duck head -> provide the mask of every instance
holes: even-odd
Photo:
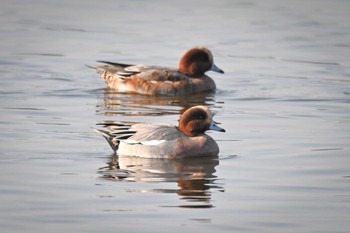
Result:
[[[179,122],[179,127],[178,125],[179,130],[188,136],[193,137],[201,135],[205,133],[205,131],[209,130],[213,130],[222,132],[226,131],[222,128],[216,125],[212,118],[212,114],[209,109],[205,106],[194,106],[185,111],[181,116]]]
[[[185,55],[181,58],[179,66],[179,72],[183,74],[187,75],[191,77],[200,77],[204,75],[204,73],[210,70],[213,71],[220,73],[224,73],[224,71],[219,68],[214,64],[213,60],[213,56],[210,50],[204,47],[198,47],[191,49],[185,53]]]

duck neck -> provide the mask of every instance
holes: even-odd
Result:
[[[181,132],[187,136],[192,137],[194,137],[204,134],[204,132],[200,132],[197,130],[193,128],[180,125],[179,124],[178,128]]]

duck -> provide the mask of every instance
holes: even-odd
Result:
[[[90,68],[94,68],[106,83],[108,87],[122,93],[135,93],[149,95],[157,95],[180,96],[196,94],[198,93],[214,91],[216,87],[214,80],[205,74],[208,71],[212,71],[224,74],[224,71],[216,66],[214,62],[213,56],[211,51],[205,47],[196,47],[187,51],[180,60],[179,67],[177,68],[158,66],[135,65],[105,61],[96,61],[103,64],[96,67],[89,66]]]
[[[180,117],[178,126],[161,123],[140,123],[130,124],[119,122],[103,122],[97,124],[103,126],[103,129],[92,129],[97,133],[105,138],[116,155],[122,157],[162,158],[175,159],[180,158],[217,156],[219,152],[219,147],[215,140],[204,132],[208,130],[212,130],[221,132],[225,132],[225,129],[221,128],[213,119],[212,113],[207,106],[198,105],[187,109]]]

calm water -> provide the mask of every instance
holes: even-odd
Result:
[[[0,92],[1,100],[0,137],[0,223],[2,232],[162,232],[292,232],[342,233],[350,232],[350,17],[350,0],[276,1],[244,1],[172,1],[165,4],[161,1],[44,1],[1,1],[0,18]],[[176,123],[183,109],[196,104],[208,105],[215,114],[215,118],[227,132],[223,133],[211,132],[210,135],[218,141],[221,151],[218,159],[192,159],[177,161],[129,158],[118,160],[103,139],[93,133],[91,129],[97,122],[106,120]],[[189,98],[160,98],[121,94],[105,89],[105,83],[84,64],[94,65],[97,59],[111,60],[129,63],[158,64],[177,66],[180,58],[186,50],[197,45],[205,45],[213,51],[216,63],[226,74],[209,73],[216,81],[218,89],[214,94],[196,96]]]

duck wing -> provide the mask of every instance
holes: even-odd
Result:
[[[132,145],[132,144],[151,145],[157,145],[157,144],[173,140],[177,138],[182,134],[175,126],[166,124],[127,124],[115,122],[103,122],[96,125],[102,125],[106,130],[98,129],[92,129],[97,133],[105,138],[113,150],[116,152],[118,149],[120,141]]]
[[[182,74],[178,73],[176,69],[170,67],[160,66],[134,65],[129,64],[104,61],[97,61],[106,64],[97,67],[98,72],[103,73],[108,73],[112,75],[117,78],[123,79],[135,76],[136,75],[141,78],[147,81],[158,81],[162,82],[168,81],[172,82],[181,80],[183,79]]]
[[[138,74],[142,72],[142,70],[138,68],[138,65],[127,64],[123,63],[118,63],[106,61],[97,61],[97,62],[105,64],[105,65],[98,66],[97,69],[100,72],[106,72],[120,76],[120,78],[130,77],[130,76]]]
[[[136,124],[131,127],[131,131],[132,130],[137,132],[132,136],[127,139],[131,141],[136,141],[140,143],[141,144],[148,144],[160,142],[164,142],[173,140],[177,138],[182,134],[174,125],[164,124]]]

